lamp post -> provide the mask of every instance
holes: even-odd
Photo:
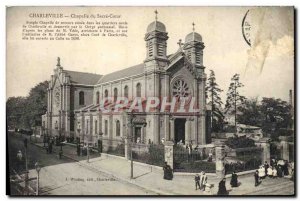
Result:
[[[128,138],[130,142],[129,146],[130,148],[130,153],[131,167],[130,178],[133,179],[133,153],[132,149],[133,143],[133,125],[134,127],[133,122],[133,112],[130,113],[130,114],[128,126],[129,126],[130,130]]]
[[[100,132],[98,138],[98,148],[99,154],[101,157],[101,155],[103,148],[103,132]]]
[[[36,191],[36,195],[39,195],[39,173],[41,169],[41,168],[38,162],[35,163],[35,168],[37,172],[37,184]]]

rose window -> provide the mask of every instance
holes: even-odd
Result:
[[[185,81],[181,80],[177,80],[173,85],[172,91],[172,95],[175,97],[188,97],[190,93],[190,91],[188,85]]]

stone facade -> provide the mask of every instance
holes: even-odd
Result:
[[[147,26],[147,31],[144,39],[146,43],[146,57],[142,63],[122,70],[105,75],[86,74],[88,81],[90,76],[99,77],[95,83],[82,83],[72,82],[73,77],[58,64],[51,79],[48,91],[48,112],[43,117],[44,126],[50,129],[66,131],[67,136],[69,132],[75,137],[79,137],[83,140],[95,143],[99,136],[103,134],[103,138],[114,140],[121,140],[133,133],[132,137],[135,142],[146,143],[150,142],[157,144],[163,141],[168,141],[198,144],[206,144],[208,136],[206,129],[206,106],[205,89],[206,75],[204,71],[203,60],[203,53],[204,45],[201,35],[194,31],[187,35],[184,43],[179,42],[179,48],[177,52],[167,55],[167,41],[169,37],[164,24],[156,20]],[[148,112],[137,112],[130,114],[125,111],[121,113],[113,113],[115,112],[103,113],[100,109],[100,100],[107,97],[125,97],[132,101],[135,97],[140,97],[144,100],[148,97],[155,97],[159,98],[166,97],[170,100],[174,97],[194,97],[197,109],[199,107],[199,112],[176,113],[168,111],[162,111],[155,109]],[[80,104],[80,97],[79,93],[84,93],[84,104]],[[133,125],[129,130],[129,125]],[[132,120],[131,124],[127,123]]]

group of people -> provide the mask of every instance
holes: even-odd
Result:
[[[265,161],[264,165],[261,165],[258,170],[257,169],[254,175],[255,181],[255,186],[257,186],[261,183],[262,179],[264,179],[267,177],[275,179],[275,178],[282,177],[289,175],[289,166],[288,162],[283,160],[277,161],[276,159],[272,159],[270,165]]]
[[[197,190],[199,186],[199,191],[200,190],[206,191],[205,190],[205,189],[207,182],[207,176],[203,170],[200,174],[201,175],[197,174],[195,176],[195,185],[196,189],[194,190]]]

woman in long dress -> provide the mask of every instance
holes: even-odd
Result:
[[[258,171],[258,175],[260,179],[261,179],[265,178],[266,174],[265,176],[265,171],[264,166],[261,166]]]
[[[234,172],[233,171],[230,183],[232,187],[238,187],[238,178],[237,180],[238,177],[236,173]]]
[[[219,182],[219,186],[218,193],[216,194],[221,195],[228,195],[228,193],[226,187],[226,179],[224,178]]]

